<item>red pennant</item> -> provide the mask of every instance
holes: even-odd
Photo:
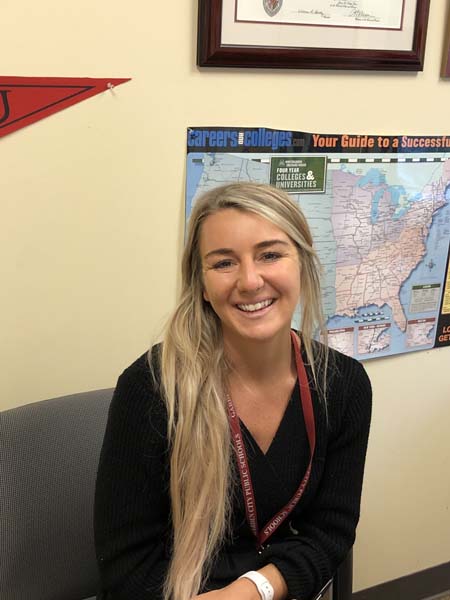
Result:
[[[114,87],[130,80],[129,78],[100,79],[82,78],[16,77],[0,77],[0,137],[4,136],[44,118],[106,90]]]

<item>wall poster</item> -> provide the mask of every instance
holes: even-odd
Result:
[[[200,193],[227,182],[249,181],[270,183],[288,192],[304,211],[312,230],[316,248],[323,266],[323,301],[330,346],[359,359],[366,359],[450,345],[450,136],[320,134],[259,128],[217,127],[191,127],[187,134],[186,218]],[[299,327],[299,314],[295,315],[293,326]]]

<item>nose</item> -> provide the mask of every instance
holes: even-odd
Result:
[[[238,291],[246,293],[254,292],[262,288],[264,284],[264,280],[257,266],[253,260],[246,261],[242,261],[239,267],[239,271],[237,283],[237,287]]]

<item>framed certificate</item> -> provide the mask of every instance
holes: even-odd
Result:
[[[197,65],[204,67],[241,67],[320,69],[401,70],[410,71],[423,70],[427,24],[430,0],[199,0]]]

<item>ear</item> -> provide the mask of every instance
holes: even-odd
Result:
[[[203,289],[203,298],[206,302],[210,302],[209,297],[205,289]]]

